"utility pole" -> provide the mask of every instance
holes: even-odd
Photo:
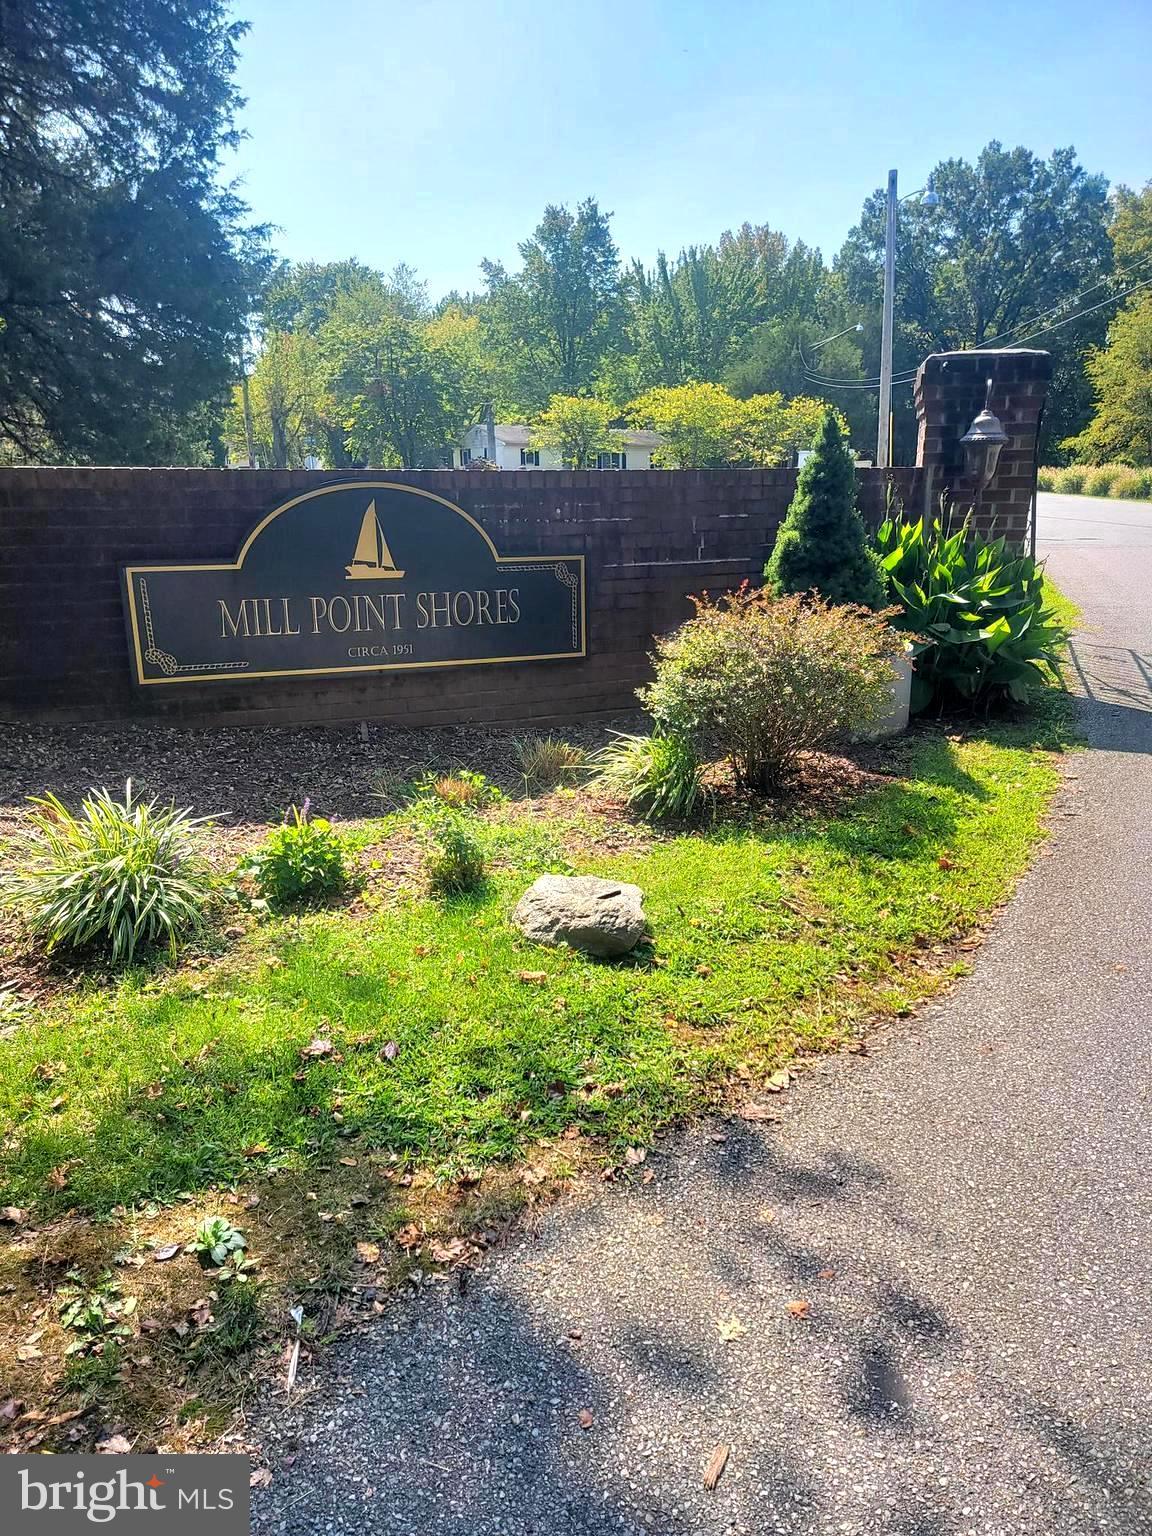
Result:
[[[879,386],[879,407],[876,462],[877,467],[889,467],[893,346],[895,263],[897,207],[897,170],[889,171],[887,193],[883,310]]]

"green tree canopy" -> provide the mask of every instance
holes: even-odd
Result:
[[[215,180],[220,153],[235,142],[233,69],[242,25],[231,21],[221,0],[202,0],[190,7],[175,0],[37,0],[37,4],[4,6],[0,43],[0,437],[29,458],[146,462],[170,459],[197,429],[188,424],[207,400],[223,400],[236,371],[245,321],[266,265],[260,232],[244,226],[244,206]]]
[[[610,230],[610,218],[591,197],[578,205],[575,214],[561,206],[549,206],[532,237],[519,245],[522,270],[511,276],[500,263],[482,262],[488,297],[484,317],[489,344],[509,376],[508,389],[522,411],[537,411],[554,393],[572,396],[590,392],[602,359],[618,342],[622,315],[619,258]]]
[[[1118,462],[1140,467],[1152,465],[1152,295],[1145,294],[1133,299],[1116,317],[1110,327],[1106,346],[1092,351],[1085,367],[1095,395],[1094,415],[1087,427],[1064,443],[1079,461],[1090,463]]]
[[[1045,161],[1021,146],[1010,150],[993,140],[972,164],[958,158],[939,163],[933,174],[939,205],[926,209],[915,199],[903,204],[899,213],[896,266],[898,301],[894,354],[896,374],[914,370],[926,354],[1026,336],[1029,321],[1060,318],[1060,307],[1111,271],[1112,256],[1107,231],[1107,181],[1083,170],[1072,148],[1058,149]],[[860,224],[851,231],[834,265],[846,300],[879,315],[883,272],[885,193],[879,190],[866,201]],[[1059,377],[1046,420],[1047,435],[1065,436],[1086,404],[1070,390],[1087,346],[1103,337],[1104,319],[1090,317],[1035,343],[1052,349]],[[910,388],[898,388],[894,396],[900,441],[907,456],[915,431]],[[868,379],[879,374],[879,329],[871,325],[865,332],[864,366]]]
[[[591,397],[555,395],[533,423],[531,437],[533,445],[554,450],[566,468],[585,468],[594,466],[598,453],[620,450],[620,436],[611,429],[612,410],[604,403]]]
[[[765,585],[778,595],[813,592],[833,603],[856,603],[876,609],[884,606],[885,585],[878,558],[870,546],[863,522],[855,504],[855,470],[833,411],[825,411],[813,454],[800,470],[795,496],[777,536],[765,573]]]
[[[812,447],[827,407],[821,401],[803,397],[787,400],[779,393],[759,395],[741,401],[718,383],[693,383],[647,390],[627,407],[625,416],[633,426],[658,432],[665,440],[653,453],[654,466],[693,469],[738,465],[771,467],[786,463],[794,449]]]

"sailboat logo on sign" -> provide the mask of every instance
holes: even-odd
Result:
[[[396,567],[377,516],[374,498],[369,504],[363,516],[352,561],[346,567],[347,579],[355,580],[401,579],[406,573]]]

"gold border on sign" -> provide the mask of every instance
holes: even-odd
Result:
[[[179,562],[157,565],[130,565],[123,567],[130,619],[137,684],[141,686],[174,686],[196,682],[223,682],[316,675],[336,675],[514,663],[556,659],[579,659],[587,656],[585,558],[584,554],[501,556],[484,528],[461,506],[431,491],[397,482],[374,481],[333,482],[288,500],[268,513],[247,536],[235,561],[201,563]],[[452,659],[422,662],[399,662],[351,666],[328,666],[255,672],[249,671],[193,673],[177,677],[148,677],[144,675],[136,602],[136,576],[183,571],[234,571],[242,569],[247,555],[255,540],[278,516],[305,501],[334,492],[362,489],[394,490],[436,501],[466,520],[483,539],[496,565],[555,565],[575,562],[579,570],[580,650],[524,655]]]

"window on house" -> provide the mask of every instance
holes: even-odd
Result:
[[[522,449],[520,451],[520,462],[522,467],[539,467],[540,459],[540,454],[538,450]]]
[[[627,468],[627,454],[623,452],[602,452],[597,455],[597,468],[603,470],[607,469],[614,470],[622,470]]]
[[[461,451],[461,467],[468,465],[471,461],[472,457],[472,452],[470,448],[463,448]]]

